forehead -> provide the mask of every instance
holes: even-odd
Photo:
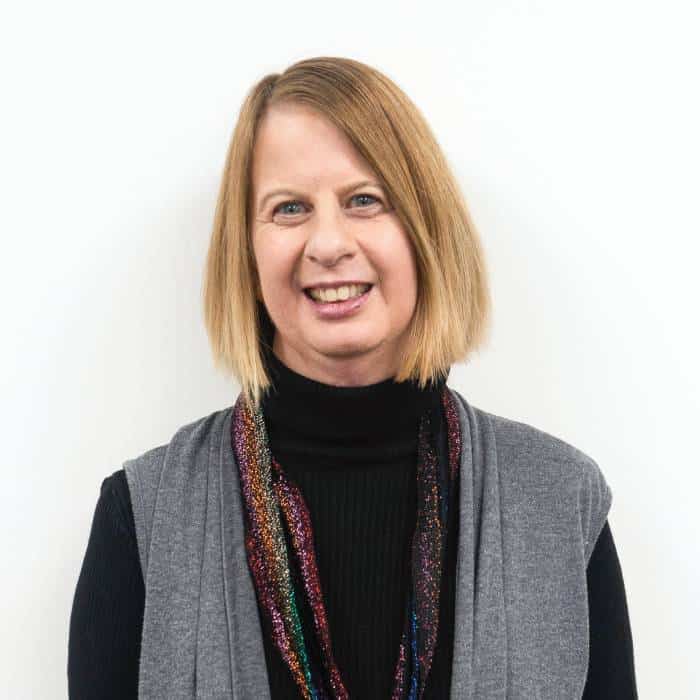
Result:
[[[347,136],[323,115],[303,105],[285,105],[272,107],[259,122],[251,170],[253,189],[257,195],[263,194],[260,189],[277,186],[292,186],[310,188],[344,183],[359,176],[371,178],[376,175],[353,145]]]

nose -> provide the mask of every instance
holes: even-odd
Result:
[[[333,267],[344,257],[352,258],[356,251],[356,243],[349,224],[345,219],[341,208],[336,201],[329,204],[319,204],[309,222],[308,231],[308,236],[305,248],[305,255],[309,260],[326,267]]]

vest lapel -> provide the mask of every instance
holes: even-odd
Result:
[[[222,630],[217,628],[215,617],[207,614],[208,610],[224,603],[216,598],[216,587],[202,586],[202,581],[210,581],[221,565],[211,557],[217,546],[217,529],[213,527],[218,511],[218,503],[210,486],[213,469],[217,464],[211,459],[222,414],[216,413],[197,424],[193,430],[185,429],[178,431],[169,444],[165,453],[154,506],[146,581],[146,595],[142,638],[143,644],[140,661],[139,697],[151,700],[172,700],[176,698],[188,698],[201,697],[200,687],[204,690],[219,677],[220,657],[207,641],[219,639]]]
[[[457,406],[461,432],[462,450],[460,466],[460,506],[458,543],[457,548],[455,618],[451,700],[494,700],[506,698],[507,680],[506,654],[507,648],[499,487],[494,437],[487,424],[478,422],[473,410],[456,391],[450,389]]]

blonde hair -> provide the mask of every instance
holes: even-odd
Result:
[[[256,406],[271,383],[264,360],[263,345],[271,346],[273,327],[263,304],[258,300],[259,282],[250,233],[252,190],[250,176],[257,125],[267,109],[284,101],[310,106],[342,130],[379,177],[414,248],[418,274],[418,300],[395,381],[416,380],[421,387],[440,376],[446,376],[453,361],[463,361],[485,341],[491,306],[483,249],[459,187],[438,144],[422,114],[398,86],[378,70],[354,60],[336,57],[315,57],[296,62],[281,73],[268,74],[252,87],[244,99],[230,142],[223,171],[205,268],[203,291],[204,320],[216,367],[237,378],[245,399]]]

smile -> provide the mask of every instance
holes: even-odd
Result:
[[[323,319],[341,319],[356,314],[365,304],[372,293],[373,285],[351,285],[334,289],[310,289],[304,290],[304,295],[317,317]],[[344,300],[342,295],[348,295]]]
[[[373,285],[369,284],[365,284],[357,285],[353,284],[332,288],[310,288],[306,290],[311,297],[316,301],[321,302],[330,302],[332,303],[358,297],[367,291]]]

